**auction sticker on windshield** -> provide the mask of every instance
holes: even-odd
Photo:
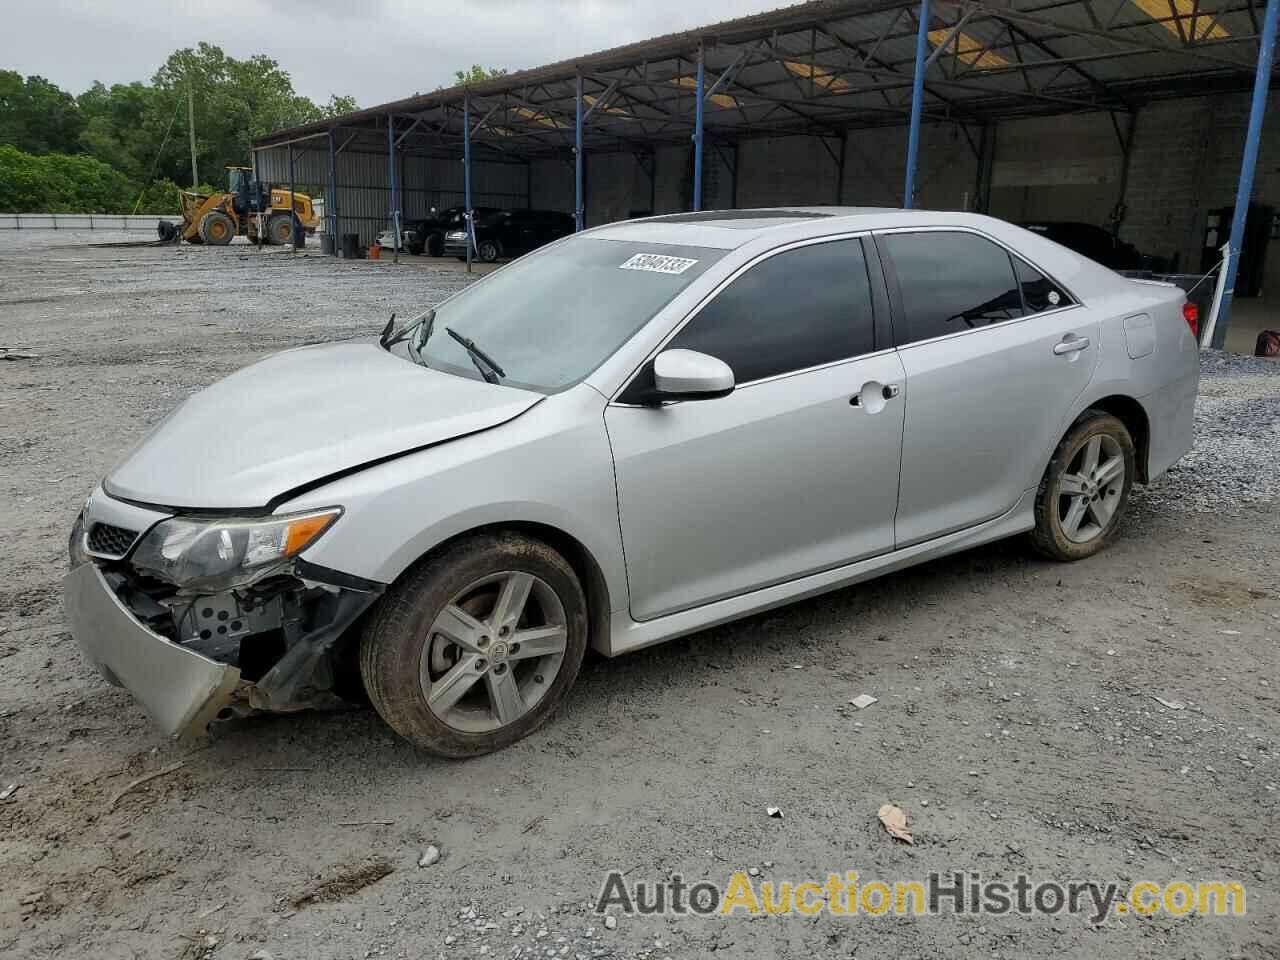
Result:
[[[621,269],[635,270],[677,275],[682,273],[698,262],[696,259],[691,259],[658,254],[636,254],[620,265]]]

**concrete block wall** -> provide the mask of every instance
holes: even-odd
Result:
[[[1204,180],[1209,151],[1212,145],[1213,105],[1210,97],[1150,104],[1138,111],[1125,200],[1125,215],[1119,235],[1143,252],[1163,257],[1177,257],[1179,269],[1193,271],[1198,268],[1200,237],[1204,221]]]
[[[793,205],[830,205],[836,202],[837,164],[819,138],[806,136],[741,140],[739,148],[737,199],[739,207],[771,207]],[[838,142],[827,140],[834,150],[838,150]]]
[[[1126,199],[1126,213],[1120,236],[1146,252],[1178,258],[1181,271],[1198,272],[1207,211],[1234,204],[1251,100],[1247,93],[1158,102],[1139,109]],[[1280,208],[1280,94],[1270,95],[1259,153],[1253,191],[1253,200]],[[1280,243],[1269,244],[1269,254],[1280,252]]]
[[[916,177],[915,206],[919,208],[949,210],[974,209],[979,158],[962,130],[956,124],[922,124]],[[906,125],[849,132],[847,141],[843,201],[846,205],[899,207],[903,205],[908,131]],[[979,143],[980,129],[970,125],[974,147]]]
[[[1096,112],[1061,116],[1029,118],[997,124],[992,180],[990,214],[1011,220],[1080,220],[1099,224],[1106,223],[1118,199],[1123,161],[1122,147],[1109,113]]]
[[[1207,210],[1233,203],[1249,107],[1248,93],[1155,102],[1138,108],[1120,236],[1150,254],[1178,258],[1182,270],[1197,271]],[[806,136],[752,138],[722,145],[728,161],[709,139],[704,157],[704,209],[831,203],[900,207],[902,200],[907,130],[900,126],[848,132],[846,136],[844,179],[838,191],[836,160],[818,138]],[[1006,121],[993,125],[994,149],[990,213],[1009,219],[1072,219],[1108,226],[1120,191],[1123,152],[1109,113],[1099,112]],[[691,210],[693,177],[692,144],[672,144],[656,148],[654,186],[633,153],[587,153],[587,224],[608,223],[651,208],[656,214]],[[935,209],[975,209],[979,160],[963,131],[953,123],[923,125],[915,205]],[[573,210],[574,178],[571,150],[557,157],[531,161],[529,202],[536,208]],[[1261,148],[1255,190],[1256,200],[1280,207],[1280,94],[1273,94]],[[505,190],[514,190],[518,167],[493,172]],[[1272,245],[1278,262],[1274,272],[1280,279],[1280,240]],[[968,130],[976,146],[981,131],[972,125]],[[827,140],[838,157],[839,140]],[[431,180],[450,179],[437,170]],[[376,161],[368,176],[379,177]]]

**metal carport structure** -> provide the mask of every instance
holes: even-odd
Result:
[[[472,209],[476,164],[523,164],[526,178],[533,158],[572,157],[574,213],[580,230],[585,220],[584,157],[629,151],[655,182],[654,150],[662,144],[693,144],[691,208],[703,207],[703,173],[712,159],[736,177],[734,147],[747,138],[800,135],[816,138],[842,172],[849,131],[906,125],[903,206],[912,206],[921,123],[947,122],[959,129],[978,163],[973,205],[982,210],[990,187],[990,132],[996,123],[1018,117],[1101,111],[1108,113],[1124,158],[1120,192],[1123,197],[1136,108],[1156,101],[1255,88],[1236,207],[1241,222],[1249,198],[1280,0],[1269,0],[1264,13],[1255,0],[816,0],[803,4],[628,45],[474,84],[443,89],[275,133],[254,141],[255,164],[263,151],[286,152],[291,176],[296,153],[327,159],[326,215],[335,236],[343,232],[337,159],[348,150],[383,159],[389,196],[385,216],[398,227],[403,223],[404,158],[462,159],[462,205]],[[1232,249],[1238,251],[1243,222],[1233,232]],[[840,176],[831,203],[842,203]],[[1225,335],[1225,310],[1215,343]]]

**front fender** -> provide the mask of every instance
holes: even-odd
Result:
[[[381,583],[391,583],[431,548],[468,530],[509,522],[548,525],[580,542],[598,564],[614,608],[626,609],[627,595],[612,460],[603,421],[604,398],[585,385],[547,399],[515,421],[423,451],[375,465],[300,496],[278,507],[279,514],[312,508],[315,504],[342,505],[345,514],[303,556],[310,562]]]

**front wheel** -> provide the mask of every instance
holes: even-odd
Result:
[[[235,225],[230,216],[223,212],[215,210],[206,214],[199,225],[199,233],[203,242],[209,245],[226,245],[230,243],[236,232]]]
[[[1034,546],[1048,557],[1064,561],[1074,561],[1094,555],[1114,538],[1128,499],[1136,471],[1135,449],[1130,432],[1118,418],[1099,410],[1089,410],[1079,418],[1059,444],[1045,472],[1038,490],[1035,506],[1036,525],[1031,535]]]
[[[375,710],[402,736],[432,753],[453,758],[476,756],[506,747],[534,731],[549,718],[577,677],[587,644],[587,613],[584,593],[575,573],[561,555],[539,541],[515,534],[487,534],[458,542],[420,564],[395,585],[382,600],[361,641],[361,673]]]
[[[500,257],[502,252],[500,244],[495,240],[486,240],[479,243],[477,251],[479,259],[485,263],[495,263]]]

